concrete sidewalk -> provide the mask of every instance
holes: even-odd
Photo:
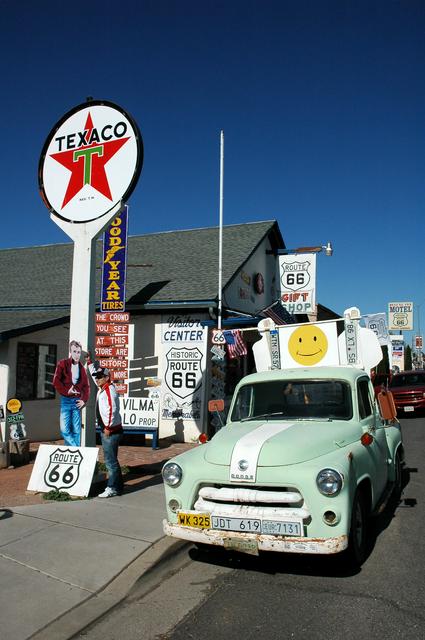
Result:
[[[145,476],[142,470],[144,465],[137,464],[140,476],[135,478],[131,468],[125,492],[122,496],[108,499],[97,498],[16,506],[0,507],[0,590],[2,597],[0,632],[2,639],[25,640],[29,638],[69,639],[123,598],[137,579],[169,553],[174,553],[180,543],[163,537],[162,522],[165,515],[164,493],[160,474],[161,462],[194,445],[175,445],[162,450],[162,461]],[[146,447],[138,447],[139,453],[132,453],[139,459],[161,458],[161,452],[155,452]],[[13,470],[1,470],[0,483]],[[31,469],[27,469],[28,479]]]

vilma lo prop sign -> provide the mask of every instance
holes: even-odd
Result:
[[[39,184],[42,197],[49,210],[64,220],[72,222],[89,222],[106,214],[120,203],[126,201],[134,189],[140,174],[143,160],[143,147],[141,135],[135,121],[120,107],[107,101],[91,101],[77,106],[62,117],[49,134],[42,151],[39,166]]]

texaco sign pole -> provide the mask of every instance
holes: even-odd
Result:
[[[51,219],[74,241],[73,267],[69,340],[80,341],[84,349],[94,346],[94,339],[96,271],[96,239],[108,225],[120,212],[135,187],[140,174],[143,157],[142,139],[136,123],[123,109],[110,102],[90,100],[67,113],[53,128],[44,145],[39,164],[39,184],[42,197],[51,214]],[[93,391],[82,421],[81,446],[95,446],[95,435],[94,395]]]

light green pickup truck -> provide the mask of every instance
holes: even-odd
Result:
[[[165,464],[163,470],[167,512],[164,528],[165,534],[203,545],[215,545],[256,555],[260,550],[309,554],[334,554],[343,552],[352,563],[359,565],[364,560],[367,546],[367,524],[370,516],[384,505],[391,494],[400,495],[404,455],[400,426],[395,418],[391,396],[383,392],[377,400],[369,376],[361,369],[341,365],[265,371],[244,377],[236,387],[226,423],[210,441],[176,457]]]

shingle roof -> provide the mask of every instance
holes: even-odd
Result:
[[[127,303],[204,301],[213,300],[217,298],[219,227],[213,227],[128,237]],[[0,333],[41,325],[69,315],[71,288],[73,244],[61,244],[0,250],[0,268],[2,276],[0,280]],[[274,220],[223,226],[223,289],[241,267],[266,235],[270,234],[277,248],[285,246],[277,224]],[[100,300],[100,289],[102,245],[101,240],[97,244],[97,287],[96,300]]]

